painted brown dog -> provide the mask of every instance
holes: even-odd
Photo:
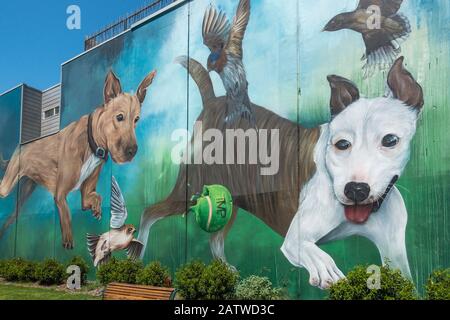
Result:
[[[32,142],[17,149],[12,158],[8,163],[5,174],[0,185],[0,198],[7,197],[20,179],[24,178],[23,183],[31,192],[24,190],[27,195],[31,194],[34,184],[39,184],[46,188],[53,196],[59,212],[63,247],[67,249],[73,249],[73,241],[70,210],[66,198],[68,194],[76,189],[80,189],[82,196],[82,210],[91,210],[96,218],[101,219],[101,197],[96,191],[96,187],[99,176],[106,159],[96,158],[88,139],[89,134],[93,139],[94,143],[110,154],[113,161],[119,164],[130,162],[136,154],[138,149],[135,132],[136,125],[140,116],[141,106],[145,98],[147,89],[151,84],[156,74],[155,70],[147,75],[139,86],[135,95],[123,93],[119,80],[111,70],[106,77],[104,89],[104,104],[92,112],[91,116],[85,115],[79,120],[70,124],[58,133],[49,137]],[[17,216],[14,212],[2,230],[6,229],[14,220]],[[88,119],[91,118],[91,125],[88,131]],[[86,166],[89,162],[96,165]]]
[[[149,232],[154,223],[166,217],[181,214],[187,211],[191,204],[189,199],[192,195],[201,191],[204,185],[219,184],[226,186],[233,196],[233,217],[225,228],[211,236],[210,243],[213,257],[225,261],[224,241],[235,220],[238,208],[243,209],[260,219],[280,236],[285,237],[298,210],[302,191],[317,171],[315,159],[315,149],[321,134],[320,127],[306,128],[294,122],[284,118],[265,108],[252,104],[257,128],[279,131],[279,171],[273,175],[260,175],[261,164],[254,165],[247,161],[243,164],[237,164],[236,157],[238,152],[234,151],[234,164],[182,164],[174,188],[166,199],[146,208],[141,218],[138,240],[144,244],[148,241]],[[240,120],[234,124],[234,128],[226,125],[224,121],[226,114],[226,97],[216,97],[210,75],[201,64],[194,60],[185,57],[177,60],[187,69],[199,88],[204,108],[196,121],[201,121],[203,130],[216,129],[223,133],[228,129],[250,129],[249,122]],[[388,81],[394,97],[409,106],[423,105],[423,97],[421,88],[415,81],[410,73],[403,69],[403,58],[398,60],[389,74]],[[332,117],[336,116],[350,104],[359,99],[359,90],[348,80],[335,76],[329,76],[328,80],[331,88],[330,109]],[[144,257],[145,247],[133,253],[133,257]],[[196,152],[203,152],[192,147],[195,159]],[[226,134],[223,134],[226,146]]]
[[[320,128],[307,129],[290,120],[281,117],[268,109],[252,104],[257,128],[279,129],[280,154],[284,155],[280,158],[279,171],[274,175],[260,175],[262,164],[228,165],[219,164],[207,165],[181,165],[177,181],[173,190],[165,200],[146,208],[141,219],[138,240],[145,244],[147,243],[149,232],[154,223],[166,217],[184,213],[190,205],[189,197],[201,191],[204,185],[219,184],[227,186],[233,197],[233,214],[232,219],[225,229],[213,235],[210,240],[213,257],[225,260],[223,241],[233,224],[238,208],[246,210],[259,218],[281,235],[285,236],[298,207],[301,186],[311,178],[315,171],[315,164],[313,160],[314,147],[320,135]],[[205,68],[195,60],[186,58],[186,60],[177,60],[187,69],[199,88],[203,103],[203,109],[197,120],[202,122],[204,131],[213,128],[223,132],[227,129],[239,128],[246,130],[251,128],[248,122],[241,119],[231,127],[225,125],[226,110],[226,97],[216,97],[209,74]],[[143,257],[145,248],[133,254],[135,258]]]

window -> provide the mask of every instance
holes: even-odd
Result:
[[[45,111],[43,113],[43,118],[46,119],[47,119],[54,116],[58,115],[60,110],[60,108],[59,106]]]

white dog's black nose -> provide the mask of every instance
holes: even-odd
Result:
[[[350,182],[345,186],[344,193],[347,198],[355,202],[355,203],[359,203],[365,200],[369,197],[370,191],[370,186],[366,183],[362,183]]]

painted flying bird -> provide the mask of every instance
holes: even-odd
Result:
[[[127,250],[128,257],[132,257],[135,250],[140,250],[143,245],[140,241],[133,238],[136,231],[135,227],[130,224],[125,224],[128,215],[124,199],[118,184],[114,177],[112,177],[111,208],[110,231],[105,233],[100,236],[87,234],[87,243],[89,252],[96,267],[106,262],[110,259],[112,252],[122,250]]]
[[[350,29],[355,31],[361,33],[366,47],[366,52],[361,59],[366,62],[363,68],[365,78],[372,76],[377,68],[380,70],[388,69],[394,62],[401,51],[400,45],[408,38],[411,32],[411,27],[407,17],[398,12],[402,4],[403,0],[360,0],[357,9],[354,11],[339,14],[329,21],[323,31],[336,31],[344,29]],[[374,8],[378,8],[381,15],[378,20],[379,22],[378,28],[373,22],[378,19],[373,15],[378,11]]]
[[[203,36],[204,44],[210,49],[211,53],[208,58],[207,67],[209,72],[214,71],[220,75],[227,93],[227,115],[225,119],[225,123],[233,123],[239,117],[246,119],[251,125],[255,126],[255,120],[248,94],[248,84],[245,69],[243,63],[243,49],[242,45],[245,33],[250,17],[250,0],[240,0],[232,26],[223,11],[218,11],[212,4],[205,12],[203,23]]]

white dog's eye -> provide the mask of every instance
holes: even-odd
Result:
[[[116,116],[117,121],[118,121],[120,122],[124,120],[124,116],[121,114],[120,114]]]
[[[398,136],[391,134],[387,134],[382,140],[382,146],[387,148],[391,148],[395,146],[399,143],[400,139]]]
[[[351,143],[349,141],[342,139],[343,140],[339,140],[335,145],[335,147],[339,150],[344,151],[350,148],[351,147]]]

